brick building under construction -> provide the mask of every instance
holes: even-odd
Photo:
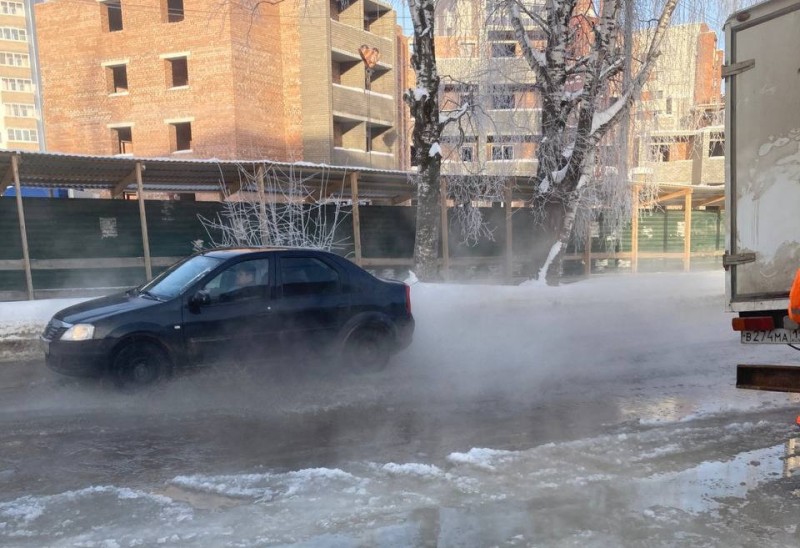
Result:
[[[337,165],[396,169],[402,167],[405,146],[401,146],[401,99],[403,71],[395,69],[404,43],[391,7],[378,0],[260,3],[255,11],[246,3],[199,0],[184,4],[183,0],[107,0],[91,5],[79,0],[51,0],[36,6],[37,33],[39,40],[47,150],[55,152],[194,158],[299,160]]]

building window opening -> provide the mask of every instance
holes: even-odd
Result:
[[[492,145],[491,150],[491,156],[493,161],[512,160],[514,159],[514,149],[513,145]]]
[[[716,133],[710,135],[709,150],[709,157],[720,157],[724,156],[724,137],[721,133]]]
[[[382,126],[368,126],[366,128],[366,134],[367,138],[366,143],[366,151],[370,152],[391,153],[390,136],[387,132],[390,128]]]
[[[0,13],[7,15],[19,15],[21,16],[25,14],[24,6],[22,2],[6,1],[0,1]]]
[[[385,10],[377,9],[371,12],[365,12],[364,17],[364,30],[368,32],[374,32],[379,31],[377,23],[386,12]]]
[[[124,65],[111,66],[107,67],[108,83],[108,93],[126,93],[128,90],[127,66],[123,64]]]
[[[184,4],[183,0],[167,0],[167,22],[174,23],[183,21],[185,16],[184,11]]]
[[[657,144],[655,145],[651,145],[651,157],[657,162],[670,162],[670,144]]]
[[[132,131],[132,127],[121,127],[112,129],[112,133],[114,140],[114,154],[126,154],[128,155],[133,154]]]
[[[189,85],[188,74],[188,60],[185,56],[178,58],[167,59],[168,75],[168,85],[171,87],[180,87]]]
[[[107,28],[108,32],[115,32],[123,30],[122,6],[120,0],[111,0],[104,3],[104,8],[106,12]]]
[[[8,141],[29,142],[34,143],[38,142],[38,134],[37,130],[33,129],[24,129],[8,128],[7,131]]]
[[[474,148],[471,146],[462,146],[460,150],[460,157],[462,162],[473,162],[474,158]]]
[[[177,123],[171,124],[172,132],[172,148],[173,152],[182,151],[192,151],[192,131],[190,122],[185,122],[183,123]]]
[[[502,42],[500,43],[495,43],[491,45],[491,56],[494,58],[507,58],[516,56],[516,44],[512,42]]]
[[[515,97],[513,93],[499,93],[492,95],[492,109],[499,110],[511,110],[515,108]]]

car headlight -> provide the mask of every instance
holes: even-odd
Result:
[[[82,341],[92,339],[94,334],[95,327],[90,324],[76,324],[72,326],[61,336],[60,340],[65,341]]]

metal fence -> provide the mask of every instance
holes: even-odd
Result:
[[[138,202],[125,200],[25,198],[24,207],[34,293],[37,298],[82,293],[136,285],[146,280]],[[472,246],[460,242],[458,226],[451,217],[447,253],[450,278],[457,279],[498,277],[507,280],[523,273],[533,232],[533,217],[526,209],[516,209],[511,219],[513,242],[512,272],[506,272],[507,249],[506,210],[500,206],[482,209],[494,237]],[[151,256],[154,274],[202,246],[208,246],[210,239],[197,215],[212,217],[223,209],[219,202],[149,201],[145,202]],[[400,277],[410,268],[414,242],[415,208],[405,206],[360,206],[361,264],[382,274],[391,269]],[[638,225],[638,264],[643,271],[684,268],[684,212],[667,209],[641,213]],[[593,271],[632,269],[632,242],[630,226],[619,235],[604,233],[601,222],[591,241],[591,251],[582,242],[568,248],[565,269],[568,274],[587,273],[587,261]],[[27,299],[20,231],[14,198],[0,198],[0,300]],[[717,266],[724,243],[721,211],[693,211],[691,227],[691,251],[695,267]],[[340,245],[335,252],[354,259],[353,218],[347,214],[338,226],[336,238]]]

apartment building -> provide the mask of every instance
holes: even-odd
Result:
[[[676,25],[667,31],[662,54],[657,60],[652,74],[643,91],[642,99],[636,106],[633,122],[635,173],[641,178],[652,182],[691,185],[724,185],[724,154],[723,99],[721,91],[721,68],[723,61],[723,52],[717,48],[717,35],[704,23]]]
[[[377,0],[314,0],[276,3],[163,0],[106,0],[91,4],[77,0],[49,0],[36,7],[48,149],[59,152],[232,159],[266,159],[387,168],[399,167],[396,121],[399,111],[395,70],[398,29],[390,6]]]
[[[35,2],[31,0],[11,1],[1,0],[0,8],[0,148],[23,150],[41,150],[43,146],[43,135],[40,116],[41,108],[38,83],[36,45],[32,7]]]
[[[452,124],[445,129],[442,145],[443,161],[442,172],[446,175],[519,175],[535,173],[541,111],[539,96],[534,89],[535,77],[521,57],[510,26],[499,11],[491,14],[489,4],[477,2],[457,2],[453,0],[437,5],[436,47],[439,74],[443,76],[439,108],[446,113],[458,110],[465,103],[473,105],[472,114],[457,125]]]
[[[538,145],[541,139],[541,97],[536,88],[536,77],[522,56],[521,50],[502,4],[495,2],[462,2],[454,0],[443,0],[437,5],[436,36],[438,71],[443,80],[440,107],[445,112],[457,111],[465,102],[473,106],[470,116],[446,128],[442,145],[443,155],[443,174],[450,175],[529,176],[536,172]],[[581,2],[572,23],[579,37],[588,37],[590,24],[595,16],[591,2]],[[546,38],[542,29],[527,18],[522,19],[528,26],[528,37],[536,45],[543,45]],[[528,0],[526,7],[535,12],[544,8],[543,0]],[[588,43],[579,38],[574,46],[581,49]]]

